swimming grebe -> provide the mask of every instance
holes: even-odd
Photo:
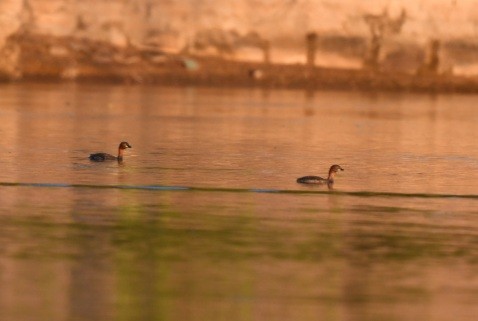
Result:
[[[327,179],[321,177],[315,176],[307,176],[301,177],[297,179],[297,183],[308,184],[329,184],[329,185],[334,183],[334,179],[335,175],[339,170],[343,171],[344,169],[339,165],[332,165],[329,170],[328,177]]]
[[[113,155],[106,153],[99,153],[91,154],[88,158],[92,161],[100,162],[112,160],[122,161],[123,159],[123,154],[124,150],[128,148],[132,148],[132,146],[127,142],[122,142],[119,144],[118,151],[118,155],[117,157]]]

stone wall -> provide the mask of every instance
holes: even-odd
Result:
[[[416,70],[426,60],[429,43],[434,40],[439,41],[440,70],[462,74],[478,74],[478,2],[453,0],[418,0],[414,1],[398,0],[235,0],[225,1],[209,0],[1,0],[0,5],[0,54],[0,68],[4,70],[14,66],[17,54],[14,47],[5,45],[10,36],[23,33],[87,39],[107,42],[119,47],[153,48],[171,53],[187,52],[196,54],[219,55],[229,59],[250,60],[262,60],[265,46],[269,47],[272,62],[305,63],[305,35],[314,31],[317,35],[317,64],[330,67],[361,68],[369,55],[373,55],[371,48],[378,40],[380,47],[376,58],[383,69]],[[401,20],[402,24],[398,30],[392,26]]]

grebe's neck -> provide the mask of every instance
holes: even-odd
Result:
[[[332,183],[334,182],[335,172],[333,171],[329,171],[328,177],[328,181]]]
[[[120,148],[118,148],[118,160],[122,160],[123,159],[123,155],[124,149]]]

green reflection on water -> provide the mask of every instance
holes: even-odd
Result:
[[[429,290],[422,284],[399,282],[409,276],[400,269],[405,265],[415,273],[432,262],[442,265],[457,261],[476,265],[478,237],[472,230],[442,227],[430,219],[433,209],[412,209],[392,203],[387,205],[366,204],[349,206],[345,195],[283,195],[244,193],[214,193],[218,198],[229,197],[226,201],[216,202],[208,191],[153,191],[145,196],[143,191],[128,190],[110,191],[106,189],[100,193],[117,193],[122,202],[115,204],[94,203],[95,207],[79,198],[72,207],[50,217],[34,214],[31,204],[24,204],[22,215],[1,217],[3,251],[4,260],[28,262],[31,269],[47,270],[50,264],[62,264],[61,273],[33,284],[39,288],[50,282],[60,283],[60,279],[69,279],[71,313],[83,315],[87,320],[151,320],[194,319],[198,314],[202,318],[246,320],[253,318],[256,302],[271,303],[276,309],[282,305],[296,306],[323,306],[330,318],[340,320],[339,305],[394,304],[401,302],[424,302],[429,296]],[[51,210],[51,204],[44,204],[36,213]],[[423,218],[421,222],[407,221],[407,216]],[[283,203],[274,203],[271,198],[289,198]],[[390,220],[397,216],[403,217],[400,221]],[[263,200],[269,205],[264,213]]]
[[[256,217],[253,212],[231,216],[217,215],[209,212],[193,213],[178,211],[173,206],[133,205],[119,207],[108,215],[108,219],[89,222],[54,223],[45,218],[28,218],[2,217],[2,225],[22,232],[17,234],[6,230],[1,237],[21,244],[12,254],[18,258],[55,259],[67,258],[75,259],[75,246],[92,243],[97,235],[101,235],[107,250],[114,250],[127,258],[136,260],[152,256],[167,260],[181,261],[196,257],[220,261],[238,261],[264,257],[279,259],[320,261],[326,258],[358,255],[375,259],[394,260],[412,259],[421,257],[470,256],[476,252],[475,246],[468,246],[478,241],[477,235],[460,231],[459,241],[453,241],[454,231],[426,224],[398,223],[390,224],[378,221],[356,221],[345,229],[340,226],[340,217],[322,219],[324,211],[305,208],[303,212],[317,214],[318,220],[294,218],[288,221],[272,217]],[[358,214],[398,214],[403,212],[430,213],[430,211],[411,210],[399,207],[378,207],[372,206],[347,209]],[[333,214],[337,215],[345,211],[336,209]]]

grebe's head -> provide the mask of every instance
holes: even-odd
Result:
[[[333,173],[337,173],[337,172],[345,170],[339,165],[332,165],[329,170],[329,174]]]
[[[132,146],[127,142],[124,141],[120,143],[119,148],[120,149],[125,150],[123,149],[132,148]]]

